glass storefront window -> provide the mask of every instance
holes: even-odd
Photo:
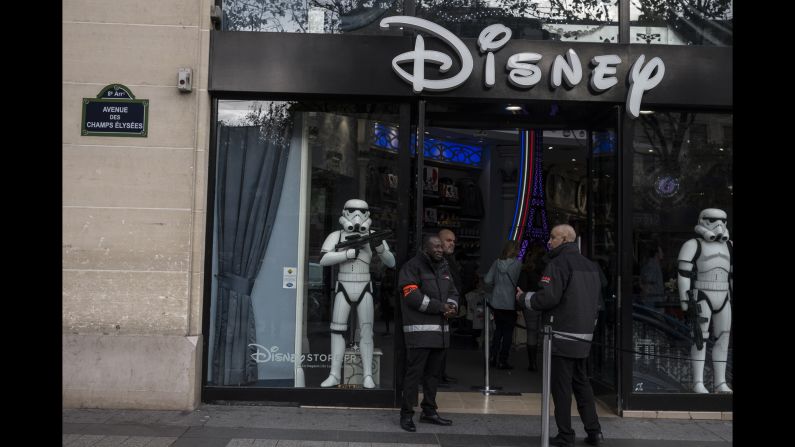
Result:
[[[663,111],[642,112],[635,126],[633,180],[633,292],[633,392],[649,393],[723,392],[732,387],[731,305],[731,240],[722,241],[730,235],[733,213],[732,115]],[[692,293],[702,314],[687,314],[681,304]],[[695,348],[698,336],[693,330],[693,317],[699,318],[704,341],[702,350]],[[715,241],[708,240],[715,235],[719,235]]]
[[[387,33],[400,34],[399,30],[381,30],[378,24],[382,18],[404,14],[404,2],[415,1],[415,16],[430,20],[444,27],[460,37],[477,38],[484,27],[499,22],[512,29],[514,38],[533,40],[553,40],[583,42],[618,43],[618,0],[349,0],[343,1],[319,0],[222,0],[222,29],[226,31],[238,31],[382,35]],[[733,41],[733,0],[722,0],[663,2],[652,0],[628,0],[630,4],[630,42],[640,44],[731,46]]]
[[[218,100],[216,198],[214,210],[213,255],[207,385],[214,386],[371,388],[363,375],[362,358],[371,358],[373,389],[393,389],[395,270],[377,242],[351,246],[357,257],[336,260],[323,257],[339,243],[351,238],[343,232],[343,210],[351,199],[360,199],[345,212],[370,214],[360,222],[349,215],[347,219],[370,229],[360,231],[360,237],[379,230],[396,230],[397,152],[378,145],[377,124],[397,127],[398,109],[393,105]],[[339,358],[338,383],[322,385],[328,378],[335,358]],[[396,248],[394,234],[383,236],[392,254]],[[335,336],[343,344],[332,347]]]
[[[587,42],[618,43],[618,0],[577,0],[573,1],[559,0],[537,1],[515,0],[417,0],[415,15],[432,21],[444,27],[460,37],[477,38],[482,30],[488,25],[499,23],[511,28],[514,38],[533,40],[553,40]]]
[[[284,32],[334,34],[385,34],[378,24],[382,17],[402,14],[403,0],[345,0],[341,1],[325,0],[223,0],[223,11],[222,30],[230,31]]]
[[[604,274],[607,283],[602,290],[597,325],[594,332],[594,343],[591,348],[591,357],[593,369],[592,377],[614,389],[618,388],[615,351],[609,348],[616,345],[618,316],[617,289],[619,261],[617,248],[618,220],[618,207],[616,206],[618,194],[617,172],[618,166],[618,149],[616,132],[614,128],[592,131],[591,160],[591,203],[589,212],[592,217],[592,236],[588,237],[588,246],[585,251],[590,258],[595,261]],[[588,194],[586,189],[585,194],[587,200]]]
[[[630,43],[645,44],[731,46],[733,41],[733,0],[693,0],[671,1],[645,0],[630,0]]]

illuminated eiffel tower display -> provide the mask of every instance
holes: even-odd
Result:
[[[542,159],[542,131],[534,130],[525,130],[520,132],[521,154],[520,171],[515,211],[510,235],[510,239],[520,241],[520,252],[518,258],[523,259],[528,247],[534,242],[538,242],[545,247],[549,237],[549,232],[543,186]]]

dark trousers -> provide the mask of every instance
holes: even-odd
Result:
[[[436,400],[437,387],[440,379],[442,362],[445,350],[444,348],[406,348],[406,371],[403,383],[403,396],[401,410],[401,416],[412,416],[418,400],[418,386],[422,382],[423,394],[423,400],[421,404],[424,413],[430,415],[436,414],[437,405]]]
[[[498,363],[502,364],[507,362],[509,356],[516,319],[517,315],[515,310],[494,309],[495,331],[493,340],[490,349],[492,353],[491,357],[498,359]]]
[[[571,424],[571,397],[573,391],[577,404],[577,408],[587,433],[600,433],[601,429],[596,412],[593,391],[586,370],[586,358],[579,359],[556,356],[551,356],[551,392],[555,409],[554,413],[559,436],[573,443],[575,434]]]

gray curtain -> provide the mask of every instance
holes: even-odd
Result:
[[[212,357],[213,367],[210,382],[215,385],[246,385],[257,381],[257,365],[251,355],[257,350],[250,346],[256,339],[255,323],[251,295],[255,279],[259,272],[268,244],[279,204],[290,147],[292,121],[283,108],[258,119],[258,125],[238,127],[219,126],[217,185],[217,211],[218,220],[217,239],[218,261],[216,307],[213,317],[215,330]]]

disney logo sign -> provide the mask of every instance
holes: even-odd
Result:
[[[279,352],[280,348],[277,346],[266,347],[258,344],[249,344],[248,347],[253,347],[257,349],[256,353],[251,354],[251,358],[258,363],[279,362],[296,363],[296,355],[293,353],[283,353]],[[333,357],[331,354],[321,354],[303,353],[298,357],[301,362],[330,362]]]
[[[386,29],[395,26],[412,28],[432,35],[451,47],[461,62],[461,68],[454,76],[441,79],[426,79],[425,74],[425,63],[438,64],[440,73],[446,73],[452,66],[452,56],[439,51],[426,50],[424,38],[418,34],[415,41],[414,50],[400,54],[391,61],[393,69],[401,79],[411,84],[415,93],[420,93],[424,90],[439,92],[452,90],[463,84],[472,73],[474,66],[473,56],[461,39],[441,26],[427,20],[410,16],[392,16],[381,20],[380,27]],[[643,94],[660,84],[665,72],[665,65],[658,56],[645,63],[645,55],[641,54],[633,64],[628,75],[629,89],[626,102],[627,113],[634,118],[638,118]],[[508,82],[516,88],[528,89],[540,83],[542,75],[541,70],[537,64],[542,58],[542,54],[531,52],[522,52],[510,56],[505,68],[508,72]],[[508,43],[513,31],[501,24],[493,24],[483,29],[478,38],[478,46],[481,52],[486,54],[484,84],[488,89],[495,84],[495,70],[494,53]],[[574,49],[568,49],[565,57],[557,55],[552,64],[550,74],[550,87],[556,90],[564,81],[570,89],[580,83],[583,76],[582,64]],[[594,56],[590,62],[594,65],[589,82],[590,88],[599,94],[617,85],[616,66],[622,62],[617,54]],[[411,74],[399,65],[406,63],[413,63]]]

